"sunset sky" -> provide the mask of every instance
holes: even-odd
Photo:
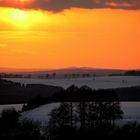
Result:
[[[68,67],[89,67],[100,68],[123,69],[140,69],[140,0],[0,0],[0,67],[17,68],[27,68],[52,69]]]

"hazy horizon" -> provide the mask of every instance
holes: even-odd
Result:
[[[48,71],[55,70],[53,71],[58,70],[66,70],[77,69],[81,70],[83,69],[87,70],[85,69],[90,70],[123,70],[121,71],[125,70],[123,71],[132,70],[140,70],[140,69],[123,69],[117,68],[119,69],[115,68],[117,69],[113,68],[115,69],[107,68],[102,68],[88,67],[78,67],[74,66],[76,67],[73,66],[72,67],[68,67],[56,68],[52,69],[54,68],[50,69],[52,68],[17,68],[11,67],[13,68],[7,67],[0,67],[0,72],[3,71],[7,72],[10,71],[14,71],[12,72],[16,71],[14,72],[18,71],[16,72],[20,71],[24,71],[22,72],[27,71]]]

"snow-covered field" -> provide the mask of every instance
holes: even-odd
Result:
[[[19,78],[5,78],[8,80],[15,81],[13,82],[18,82],[26,84],[44,84],[49,85],[60,86],[66,88],[73,84],[79,87],[86,85],[94,89],[103,89],[112,88],[127,87],[136,86],[140,86],[140,76],[99,76],[101,77],[89,78],[81,78],[65,79],[35,79]]]
[[[48,121],[50,117],[49,114],[51,111],[51,110],[60,105],[60,103],[50,103],[52,104],[44,105],[43,105],[35,109],[22,113],[22,115],[21,119],[22,119],[26,118],[31,119],[35,121],[39,121],[43,124],[46,124]],[[135,121],[140,122],[140,109],[139,111],[140,106],[140,102],[121,102],[120,104],[121,108],[123,111],[124,112],[123,117],[123,122],[122,120],[123,124],[125,122],[130,122]]]
[[[39,107],[32,110],[27,111],[22,113],[22,116],[20,117],[21,121],[23,119],[30,119],[34,121],[38,121],[42,123],[42,124],[46,124],[49,120],[50,116],[49,115],[52,109],[57,108],[55,107],[59,107],[60,103],[53,103],[49,104],[43,105]]]
[[[48,121],[50,117],[49,114],[53,108],[59,107],[60,103],[52,103],[50,104],[43,105],[39,107],[22,113],[22,116],[20,118],[21,120],[27,118],[25,119],[30,119],[36,121],[38,121],[42,123],[42,125],[45,125]],[[121,102],[120,105],[121,105],[121,109],[122,109],[124,113],[123,118],[124,118],[123,121],[119,122],[120,123],[130,122],[135,121],[140,122],[140,102]],[[14,107],[17,110],[21,110],[23,105],[24,104],[14,104],[12,105],[0,105],[0,114],[3,109]]]
[[[22,111],[21,110],[23,106],[23,104],[9,104],[7,105],[0,105],[0,112],[1,114],[2,110],[6,109],[10,109],[13,108],[18,111]]]

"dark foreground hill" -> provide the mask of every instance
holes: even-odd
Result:
[[[23,85],[25,84],[16,83],[9,81],[0,79],[0,104],[19,103],[24,103],[33,98],[37,96],[40,96],[46,98],[51,96],[56,93],[61,92],[59,91],[63,90],[63,88],[54,86],[43,85],[37,84],[31,84]]]

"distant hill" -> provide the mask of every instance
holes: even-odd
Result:
[[[116,74],[116,75],[120,74],[121,75],[125,73],[126,72],[125,70],[113,69],[102,69],[92,68],[82,67],[78,68],[76,67],[72,67],[70,68],[57,69],[51,70],[49,70],[45,69],[47,70],[37,69],[14,69],[0,68],[0,73],[4,73],[17,74],[27,75],[28,74],[36,76],[43,75],[41,76],[46,76],[46,74],[51,75],[49,74],[53,74],[53,76],[59,77],[70,76],[74,76],[72,77],[76,76],[78,77],[80,75],[84,75],[85,73],[85,77],[88,76],[93,76],[97,75],[95,76],[111,75]]]
[[[67,74],[65,73],[71,74],[76,73],[80,74],[89,73],[90,74],[91,73],[98,74],[96,75],[101,74],[103,74],[101,75],[108,74],[106,75],[113,73],[124,73],[124,70],[110,69],[103,69],[89,68],[84,67],[78,68],[76,68],[72,67],[74,68],[70,68],[58,69],[54,70],[40,71],[34,73],[42,73],[46,72],[49,73],[53,73],[54,72],[60,74]]]

